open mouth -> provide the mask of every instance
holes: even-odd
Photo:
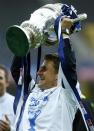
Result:
[[[40,80],[46,80],[44,78],[40,78]]]
[[[39,80],[44,80],[46,79],[42,76],[39,76]]]

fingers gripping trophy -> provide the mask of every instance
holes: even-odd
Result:
[[[86,14],[77,15],[76,11],[73,6],[70,7],[64,4],[60,3],[55,3],[57,4],[48,4],[43,6],[37,10],[32,13],[30,19],[26,21],[22,22],[20,26],[16,25],[10,26],[7,31],[6,34],[6,39],[8,46],[13,53],[17,56],[25,56],[31,48],[37,48],[41,45],[43,44],[48,45],[53,45],[57,43],[57,37],[54,30],[54,23],[57,17],[62,15],[66,17],[66,16],[70,17],[73,21],[75,27],[75,23],[76,23],[81,20],[86,19]],[[73,11],[74,15],[72,15],[71,11]],[[67,30],[66,31],[66,33],[69,33]]]

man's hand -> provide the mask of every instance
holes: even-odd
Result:
[[[73,20],[69,18],[65,18],[67,17],[63,18],[62,22],[61,23],[62,30],[67,29],[71,30],[69,29],[71,28],[73,24]]]
[[[5,120],[0,120],[0,131],[11,131],[10,124],[10,122],[6,114],[5,116]]]

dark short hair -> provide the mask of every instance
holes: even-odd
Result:
[[[60,60],[57,54],[47,54],[44,56],[44,60],[51,61],[53,62],[53,65],[56,73],[58,73]]]
[[[8,81],[9,73],[7,69],[4,65],[0,64],[0,69],[4,71],[5,73],[5,77],[6,81]]]

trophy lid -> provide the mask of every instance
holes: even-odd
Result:
[[[19,26],[15,25],[14,25],[10,27],[9,27],[6,33],[6,39],[8,46],[13,53],[17,56],[25,56],[29,49],[29,42],[26,34],[24,30],[24,29]]]

